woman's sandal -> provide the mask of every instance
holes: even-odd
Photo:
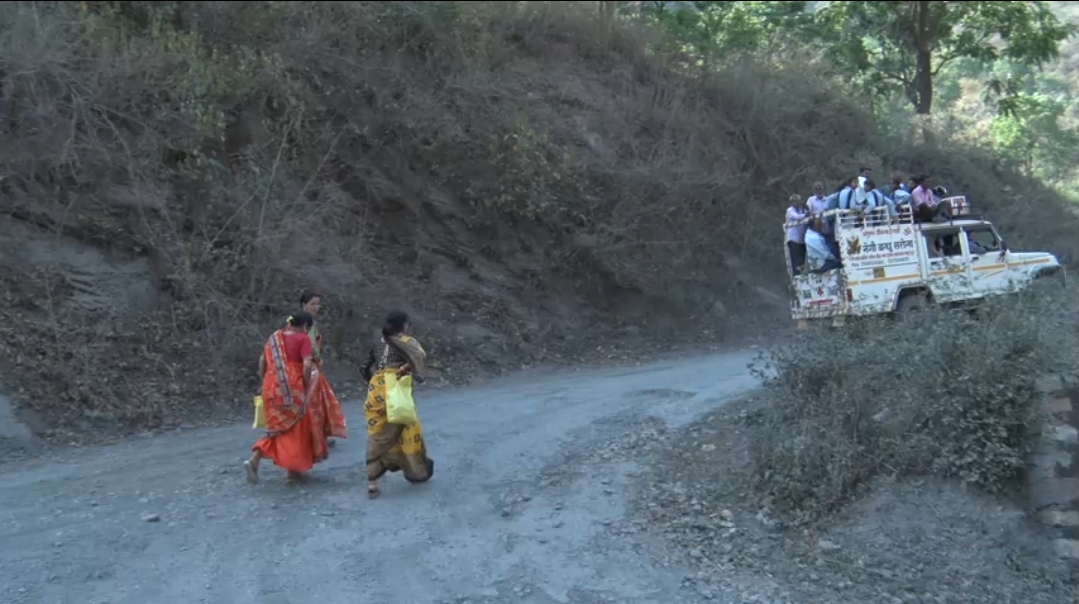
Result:
[[[243,464],[246,474],[246,479],[249,485],[257,485],[259,480],[258,476],[257,467],[249,460],[245,460]]]
[[[368,499],[376,499],[380,494],[380,487],[376,484],[368,483],[367,488]]]

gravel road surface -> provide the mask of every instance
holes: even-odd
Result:
[[[365,440],[360,402],[346,404],[352,438],[340,442],[304,486],[285,486],[283,473],[266,462],[259,487],[246,486],[240,465],[257,433],[244,425],[132,439],[119,445],[0,466],[0,603],[187,604],[195,603],[264,604],[387,602],[424,603],[617,603],[697,602],[706,597],[682,585],[687,572],[647,531],[634,529],[625,509],[627,491],[644,473],[645,456],[637,452],[659,431],[680,426],[757,385],[747,369],[752,350],[642,367],[521,374],[479,387],[416,393],[431,453],[437,464],[435,479],[424,485],[410,486],[398,474],[386,478],[380,500],[366,499],[363,466]]]

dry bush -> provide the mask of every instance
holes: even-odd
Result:
[[[869,479],[881,474],[914,475],[932,474],[955,478],[995,492],[1010,487],[1022,468],[1033,428],[1041,421],[1034,381],[1050,372],[1075,371],[1079,346],[1075,338],[1079,317],[1073,303],[1075,293],[1037,292],[985,301],[975,311],[935,308],[905,320],[886,318],[864,320],[840,330],[806,330],[790,342],[767,353],[758,367],[772,402],[761,419],[750,452],[755,483],[778,509],[799,514],[827,512],[850,500]]]

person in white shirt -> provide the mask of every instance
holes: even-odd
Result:
[[[786,226],[786,241],[793,275],[799,275],[802,271],[806,258],[806,247],[805,242],[807,210],[806,204],[801,201],[801,197],[795,194],[790,196],[790,204],[786,212],[785,222]]]
[[[858,184],[858,188],[864,189],[867,180],[871,179],[871,174],[872,172],[870,168],[863,166],[859,167]]]
[[[867,167],[863,166],[859,168],[859,173],[857,177],[857,184],[854,188],[854,202],[860,207],[864,207],[866,196],[866,190],[865,186],[867,181],[871,179],[871,169]]]
[[[806,205],[810,214],[814,216],[821,216],[828,208],[827,198],[824,194],[824,187],[823,183],[818,181],[813,184],[813,195],[807,198]]]
[[[822,273],[839,268],[840,263],[828,243],[820,232],[821,222],[819,218],[813,218],[805,234],[805,242],[808,264],[811,271],[815,273]]]
[[[824,184],[818,181],[814,183],[813,188],[814,193],[806,201],[808,212],[811,216],[822,217],[827,210],[836,209],[838,205],[832,205],[825,193]],[[821,234],[830,241],[834,241],[834,224],[830,219],[822,219],[823,230]]]

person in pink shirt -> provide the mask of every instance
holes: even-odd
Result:
[[[915,187],[911,193],[911,207],[915,220],[922,222],[930,222],[939,214],[947,214],[949,209],[946,204],[939,204],[934,195],[930,178],[924,175],[919,175],[912,179]]]

